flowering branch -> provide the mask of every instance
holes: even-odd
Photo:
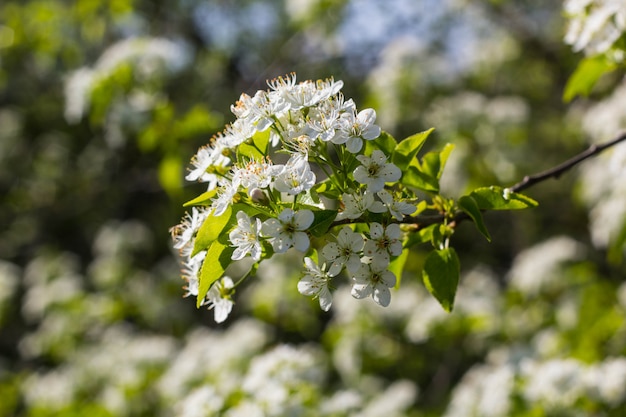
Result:
[[[342,82],[331,79],[296,83],[295,73],[268,82],[269,90],[258,91],[253,97],[244,94],[230,109],[237,118],[193,157],[187,179],[207,184],[206,191],[184,205],[193,208],[172,231],[174,247],[180,251],[187,294],[196,297],[196,304],[214,309],[216,322],[224,321],[232,309],[234,289],[245,279],[254,275],[260,262],[293,249],[301,254],[304,268],[298,287],[300,293],[317,299],[325,312],[332,307],[332,281],[346,277],[352,286],[351,294],[355,299],[370,298],[385,308],[391,301],[391,288],[398,286],[410,250],[418,245],[432,246],[424,261],[422,276],[425,286],[447,312],[452,310],[460,273],[459,259],[450,241],[460,221],[470,219],[485,238],[492,240],[481,216],[487,210],[516,210],[537,206],[537,202],[519,192],[548,178],[558,176],[580,162],[625,139],[626,133],[609,143],[595,146],[550,170],[527,177],[510,188],[496,186],[480,187],[457,199],[446,198],[440,194],[440,179],[454,145],[446,144],[443,149],[417,156],[433,129],[397,140],[376,125],[376,112],[372,109],[359,110],[354,102],[341,94]],[[250,272],[235,280],[228,276],[230,265],[245,259],[254,261]]]

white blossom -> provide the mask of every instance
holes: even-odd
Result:
[[[366,190],[365,192],[358,191],[350,194],[346,193],[342,193],[342,202],[344,206],[343,210],[337,214],[337,220],[350,219],[354,220],[362,216],[367,211],[375,213],[381,213],[386,211],[385,206],[379,201],[375,201],[374,194]]]
[[[410,215],[416,211],[416,206],[412,204],[399,200],[395,200],[392,194],[385,190],[380,190],[377,194],[381,200],[386,210],[398,221],[402,221],[405,215]]]
[[[371,295],[375,302],[384,307],[389,305],[391,296],[390,289],[396,285],[396,278],[394,274],[386,269],[387,265],[384,265],[374,262],[369,264],[362,264],[358,271],[353,275],[353,283],[351,292],[352,296],[358,299],[362,299]]]
[[[233,170],[233,183],[239,184],[246,189],[252,189],[256,188],[263,189],[269,187],[272,181],[274,176],[278,174],[284,167],[274,165],[269,161],[265,162],[252,159],[244,164],[240,167]]]
[[[234,198],[238,191],[238,187],[237,185],[225,180],[223,180],[218,188],[217,197],[213,199],[211,207],[213,210],[212,216],[219,216],[224,213],[227,208],[232,205]]]
[[[234,303],[231,297],[234,287],[234,283],[230,277],[225,276],[213,284],[207,293],[203,305],[208,304],[208,308],[214,310],[214,319],[216,323],[220,323],[226,320],[229,314],[231,313]]]
[[[207,209],[193,207],[190,215],[188,211],[183,218],[180,224],[170,229],[174,243],[173,247],[176,249],[182,249],[185,247],[190,246],[197,232],[209,213]]]
[[[215,141],[212,145],[208,145],[201,147],[191,161],[193,167],[185,178],[186,180],[204,182],[208,183],[207,189],[210,190],[214,189],[217,185],[219,176],[214,172],[208,172],[215,167],[226,167],[230,162],[230,158],[224,155],[224,147],[220,145]]]
[[[260,219],[256,218],[251,219],[245,212],[239,211],[237,214],[237,226],[229,234],[229,238],[233,246],[236,247],[231,257],[234,260],[239,260],[246,256],[249,252],[253,260],[259,261],[262,253],[259,238],[259,233],[262,227]]]
[[[345,266],[350,273],[355,273],[361,266],[361,258],[360,254],[364,244],[364,239],[360,233],[353,232],[349,226],[344,226],[337,235],[337,242],[331,242],[325,245],[322,251],[322,256],[331,263],[330,270],[334,272],[334,275],[338,274],[342,269]]]
[[[569,20],[566,34],[564,39],[566,43],[572,45],[573,51],[583,51],[588,55],[594,55],[608,52],[624,32],[626,28],[626,2],[622,0],[569,0],[564,3],[564,10]],[[624,59],[623,54],[615,53],[612,57],[620,60]]]
[[[187,286],[183,287],[187,291],[184,297],[187,297],[191,295],[196,296],[198,295],[199,281],[199,274],[205,257],[207,252],[206,250],[199,252],[189,259],[183,263],[182,273],[182,277],[187,281]]]
[[[305,230],[309,228],[314,219],[313,211],[306,209],[295,212],[292,209],[288,208],[282,211],[277,218],[270,218],[265,221],[262,226],[262,234],[271,238],[270,241],[276,253],[283,253],[293,246],[298,250],[302,252],[306,252],[309,246],[309,239]]]
[[[402,233],[398,224],[394,223],[390,224],[385,228],[380,224],[375,222],[370,225],[370,237],[365,243],[363,250],[365,256],[382,263],[385,258],[388,264],[390,256],[399,256],[402,252]]]
[[[387,158],[383,152],[379,150],[374,150],[370,157],[363,155],[355,156],[362,163],[354,172],[354,177],[356,181],[367,186],[367,189],[372,192],[376,192],[381,191],[384,187],[386,182],[394,182],[400,179],[402,174],[399,168],[392,163],[386,163]]]
[[[325,264],[320,268],[310,257],[305,257],[304,259],[306,271],[304,276],[298,281],[298,291],[303,295],[317,297],[319,301],[322,310],[327,311],[331,308],[332,302],[332,294],[329,288],[329,282],[332,277],[336,275],[333,270],[325,271]]]
[[[297,195],[311,188],[315,183],[316,176],[311,169],[307,160],[299,154],[292,156],[283,169],[276,177],[274,184],[276,190],[292,195]]]
[[[362,147],[362,139],[371,140],[380,136],[381,131],[380,127],[374,124],[376,117],[376,112],[372,109],[365,109],[357,113],[354,111],[343,113],[339,121],[339,129],[331,142],[338,144],[345,144],[348,151],[352,153],[358,153]]]

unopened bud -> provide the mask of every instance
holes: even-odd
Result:
[[[248,194],[252,201],[258,204],[266,205],[268,201],[268,198],[264,191],[258,188],[253,188],[249,190],[248,189]]]

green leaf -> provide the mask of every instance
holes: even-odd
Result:
[[[409,249],[404,249],[400,255],[391,261],[387,269],[392,272],[396,277],[396,282],[395,289],[399,288],[405,264],[408,258],[409,253]]]
[[[433,237],[434,230],[439,227],[439,224],[432,224],[428,226],[420,229],[416,232],[409,233],[405,242],[404,245],[407,249],[415,245],[432,241]]]
[[[576,69],[568,80],[564,91],[563,98],[564,102],[569,102],[578,95],[588,96],[600,77],[605,74],[613,71],[617,68],[615,64],[610,61],[603,56],[597,56],[584,59],[579,63]]]
[[[337,215],[337,211],[333,210],[318,210],[313,212],[314,214],[314,220],[309,229],[309,231],[313,236],[320,237],[325,235],[335,219]]]
[[[482,213],[480,208],[474,198],[470,196],[461,196],[458,201],[459,208],[469,216],[473,221],[477,228],[484,237],[489,241],[491,241],[490,235],[484,223]]]
[[[211,243],[204,260],[200,271],[199,284],[197,300],[197,308],[199,308],[211,285],[222,276],[226,268],[232,262],[231,258],[234,248],[223,244],[216,240]]]
[[[453,308],[455,296],[458,285],[460,273],[460,264],[457,254],[453,248],[445,248],[447,249],[434,250],[427,256],[422,274],[425,285],[429,291],[439,302],[447,312],[451,312]]]
[[[200,227],[194,242],[194,248],[192,252],[192,256],[203,250],[205,250],[215,241],[219,238],[222,232],[231,221],[231,217],[234,218],[231,206],[230,206],[219,216],[209,215]]]
[[[403,171],[408,167],[410,163],[421,149],[427,138],[434,131],[434,127],[429,130],[415,134],[404,139],[398,144],[392,154],[391,161]]]
[[[267,153],[270,136],[270,129],[263,132],[257,132],[251,139],[240,144],[237,148],[237,158],[240,162],[245,159],[253,159],[259,161],[263,159]]]
[[[373,150],[378,149],[382,151],[387,155],[392,155],[397,144],[396,139],[388,133],[384,131],[382,131],[379,137],[375,139],[371,140],[366,140],[365,143],[364,155],[371,155]]]
[[[212,199],[216,194],[217,193],[217,189],[212,189],[214,190],[207,191],[201,194],[197,197],[183,204],[183,207],[203,205],[210,205],[210,203]]]
[[[318,194],[330,198],[334,200],[338,200],[341,196],[341,191],[335,186],[330,178],[327,178],[322,181],[318,183],[313,186],[312,190]]]
[[[538,206],[537,202],[531,198],[522,194],[511,192],[505,197],[505,190],[503,187],[495,186],[484,187],[473,190],[469,195],[475,200],[480,210],[510,210],[530,208]]]
[[[439,183],[437,178],[431,176],[421,171],[418,167],[411,165],[406,170],[400,180],[400,183],[406,186],[416,188],[427,192],[438,193],[439,191]]]
[[[423,156],[421,167],[421,171],[436,179],[440,179],[444,169],[445,165],[450,154],[454,148],[454,144],[446,144],[442,150],[437,152],[430,152]]]

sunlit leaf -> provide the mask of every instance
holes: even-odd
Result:
[[[421,167],[421,171],[432,177],[436,178],[437,180],[441,178],[446,163],[450,154],[454,148],[454,144],[446,144],[441,151],[427,153],[422,159]]]
[[[200,273],[197,301],[197,307],[200,307],[205,296],[213,283],[219,279],[223,274],[227,266],[232,262],[231,258],[234,248],[230,246],[221,243],[216,239],[211,245],[208,250],[202,265]]]
[[[439,192],[439,184],[438,179],[434,177],[427,174],[423,172],[416,166],[410,165],[403,174],[400,181],[403,185],[421,190],[428,192],[437,193]]]
[[[270,131],[269,129],[263,132],[258,132],[248,141],[241,143],[237,148],[237,158],[239,161],[253,159],[259,161],[263,159],[266,155],[270,137]]]
[[[382,131],[379,137],[372,140],[368,140],[364,141],[365,145],[364,154],[369,156],[373,150],[378,149],[382,151],[387,155],[392,155],[397,144],[396,139],[388,133],[384,131]]]
[[[210,246],[212,242],[218,239],[229,223],[231,223],[231,217],[234,217],[232,208],[230,206],[219,216],[209,215],[200,227],[194,242],[194,248],[192,254],[192,256],[203,250],[205,250]]]
[[[217,191],[217,189],[212,189],[214,190],[207,191],[201,194],[195,198],[183,204],[184,207],[192,206],[205,205],[210,205],[212,198],[216,195]]]
[[[489,187],[484,187],[473,190],[470,195],[475,201],[481,210],[510,210],[530,208],[539,205],[536,201],[529,197],[519,193],[510,192],[506,193],[504,188],[497,186],[493,186]]]
[[[392,155],[391,161],[403,171],[408,167],[410,163],[416,156],[429,136],[434,131],[434,127],[430,129],[410,136],[401,141],[396,147]]]
[[[579,95],[588,96],[595,85],[602,75],[616,70],[616,65],[602,56],[596,56],[587,58],[582,60],[568,80],[563,95],[563,101],[568,102]]]

